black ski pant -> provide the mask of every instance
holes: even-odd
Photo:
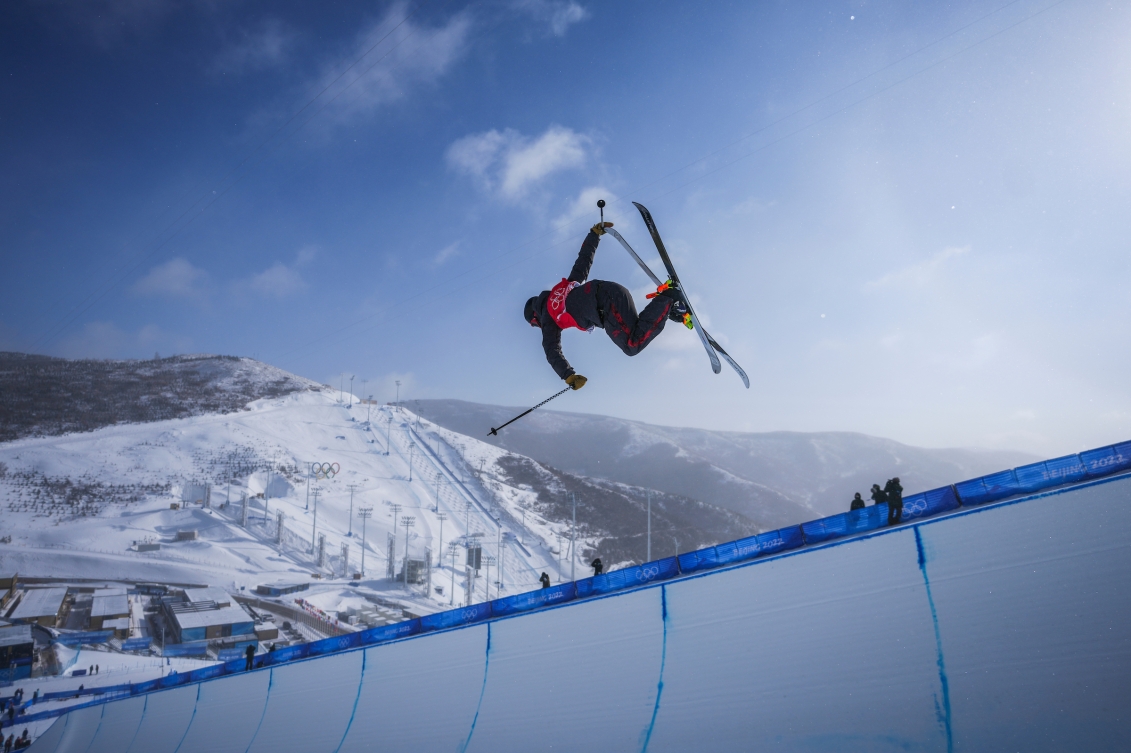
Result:
[[[664,295],[653,298],[638,316],[630,291],[616,283],[601,281],[596,293],[597,306],[601,316],[604,330],[617,346],[628,356],[634,356],[646,347],[663,329],[673,301]]]
[[[903,509],[903,503],[901,498],[897,498],[888,500],[889,509],[888,514],[888,524],[891,525],[901,522]]]

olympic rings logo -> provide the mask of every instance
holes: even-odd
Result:
[[[320,479],[331,478],[339,473],[340,469],[340,465],[336,462],[332,463],[320,463],[316,462],[311,464],[311,474]]]
[[[642,582],[651,580],[659,576],[659,570],[658,566],[648,566],[650,567],[641,568],[637,575],[637,579]]]
[[[905,515],[911,515],[926,512],[927,508],[927,501],[924,499],[920,499],[906,508],[904,512]]]

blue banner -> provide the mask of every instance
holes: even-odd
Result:
[[[499,599],[491,602],[491,615],[498,616],[517,613],[555,604],[564,603],[576,599],[576,587],[574,583],[570,582],[548,588],[544,588]]]
[[[485,602],[425,616],[420,618],[422,631],[431,631],[469,624],[490,618],[490,604]]]
[[[805,523],[801,526],[806,543],[813,544],[845,536],[877,529],[886,525],[888,521],[888,503],[879,504]]]
[[[1084,479],[1086,475],[1086,469],[1082,460],[1076,455],[1069,455],[1063,457],[1036,463],[1016,468],[1014,472],[1021,490],[1030,493],[1051,487]]]
[[[69,646],[87,644],[98,644],[105,643],[113,637],[114,630],[107,630],[105,631],[94,631],[75,633],[69,633],[61,634],[53,638],[52,642]]]
[[[277,649],[275,651],[269,652],[264,656],[257,656],[255,660],[257,664],[262,661],[263,666],[277,664],[306,657],[309,654],[311,643],[302,643]]]
[[[414,619],[388,625],[371,628],[359,633],[358,645],[372,645],[407,637],[421,632],[422,627],[420,618]]]
[[[687,574],[719,566],[721,563],[718,558],[717,548],[713,546],[685,553],[678,556],[678,562],[680,573]]]
[[[122,642],[121,649],[125,651],[142,651],[150,649],[152,644],[152,638],[148,637],[138,637],[129,639]]]
[[[158,687],[163,688],[168,688],[186,684],[192,681],[191,672],[180,673],[174,670],[158,680]]]
[[[729,564],[796,548],[803,546],[804,540],[801,526],[793,526],[763,533],[715,546],[718,564]]]
[[[668,558],[630,567],[577,581],[577,598],[581,598],[608,593],[673,577],[679,574],[678,558],[674,556]]]
[[[1023,492],[1012,469],[961,482],[954,486],[963,506],[983,504]]]
[[[143,694],[159,688],[160,686],[160,679],[153,680],[135,684],[131,688],[131,694],[136,695]]]
[[[311,642],[308,655],[313,656],[345,650],[356,647],[361,645],[361,633],[351,633]]]
[[[191,682],[197,682],[222,675],[224,672],[224,668],[222,664],[215,664],[210,666],[195,669],[188,673]],[[228,649],[232,651],[238,651],[238,649]]]
[[[913,495],[903,499],[902,521],[930,516],[958,508],[960,503],[953,487],[948,486]]]
[[[207,654],[207,643],[189,643],[187,644],[166,644],[162,650],[162,655],[170,657],[203,656]]]
[[[1131,468],[1131,442],[1117,444],[1080,453],[1080,457],[1085,466],[1087,475],[1091,478],[1096,478],[1116,473]]]

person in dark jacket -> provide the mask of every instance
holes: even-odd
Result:
[[[246,664],[245,670],[250,671],[253,667],[255,652],[255,647],[252,645],[248,645],[245,650]]]
[[[602,575],[603,571],[603,564],[600,558],[596,558],[591,562],[591,566],[594,571],[594,576]]]
[[[588,279],[600,238],[613,223],[605,222],[595,224],[584,241],[570,275],[552,288],[528,299],[524,308],[524,318],[531,326],[541,330],[543,347],[547,360],[557,375],[576,391],[584,385],[588,379],[576,373],[562,353],[561,336],[564,329],[575,328],[587,331],[600,327],[627,356],[634,356],[646,347],[663,329],[667,319],[683,322],[688,311],[681,291],[673,288],[664,289],[638,314],[630,292],[619,283]]]
[[[860,493],[858,491],[851,502],[850,510],[855,511],[853,510],[863,509],[865,506],[865,502],[862,498]]]
[[[889,525],[897,523],[901,521],[903,508],[902,495],[903,488],[898,477],[894,477],[886,482],[884,491],[889,507]]]
[[[888,501],[886,493],[880,488],[878,484],[873,484],[871,488],[871,493],[870,495],[875,505]]]
[[[551,585],[550,578],[546,572],[542,572],[539,580],[543,589],[550,588]]]

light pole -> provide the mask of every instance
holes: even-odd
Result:
[[[411,483],[413,479],[412,477],[413,469],[413,454],[415,446],[415,442],[410,441],[409,446],[410,451],[409,464],[409,474],[408,481]]]
[[[315,550],[315,546],[317,521],[318,499],[320,491],[316,486],[313,493],[314,501],[312,536],[311,554],[313,554]]]
[[[454,606],[454,587],[455,565],[455,560],[458,549],[458,544],[452,541],[449,545],[449,549],[451,553],[452,560],[451,571],[451,579],[450,606]]]
[[[487,554],[483,559],[486,566],[485,581],[485,601],[490,601],[490,583],[489,574],[491,565],[495,562],[495,558]]]
[[[410,528],[414,526],[415,522],[415,516],[402,516],[401,521],[405,528],[406,536],[405,550],[403,558],[404,578],[404,585],[407,591],[408,584],[407,580],[408,576],[408,545]]]
[[[340,392],[339,403],[344,402],[344,372],[342,372],[340,382]]]
[[[349,405],[352,410],[352,406],[353,396],[352,387],[355,377],[355,375],[351,375],[351,400],[349,401]]]
[[[347,534],[348,537],[352,537],[352,528],[353,506],[353,501],[354,493],[357,488],[357,484],[349,484],[348,487],[350,491],[350,501],[349,524],[349,531]]]
[[[438,553],[442,553],[442,534],[443,524],[447,517],[446,514],[440,513],[436,515],[440,523],[439,544],[438,542],[437,551]],[[441,566],[442,568],[442,561]]]
[[[562,543],[562,537],[560,533],[555,532],[558,544],[558,565],[559,563],[558,572],[558,582],[561,583],[562,569],[562,556],[563,552]]]
[[[441,482],[445,479],[441,472],[437,472],[436,491],[436,501],[437,511],[440,501],[439,495]]]
[[[646,562],[652,562],[651,549],[651,493],[650,489],[647,493],[647,547]]]
[[[401,384],[401,380],[395,380],[396,388],[396,400],[395,404],[399,407],[399,388]]]
[[[402,508],[402,505],[386,502],[391,507],[394,520],[394,533],[393,537],[394,545],[395,550],[395,540],[397,533],[398,520],[397,516]],[[392,578],[395,582],[395,561],[393,561],[392,565],[393,571]]]
[[[367,399],[367,419],[366,424],[368,428],[370,424],[370,415],[373,398],[373,394],[370,394]]]
[[[573,511],[571,537],[571,581],[576,581],[575,575],[576,553],[575,549],[576,543],[576,494],[571,492],[572,505]]]
[[[390,413],[387,418],[387,429],[386,448],[385,455],[389,457],[390,451],[391,430],[392,414],[390,409]]]
[[[365,571],[364,567],[365,561],[366,537],[366,522],[372,515],[373,507],[360,507],[357,516],[363,520],[363,538],[361,564],[361,577],[365,578]]]

